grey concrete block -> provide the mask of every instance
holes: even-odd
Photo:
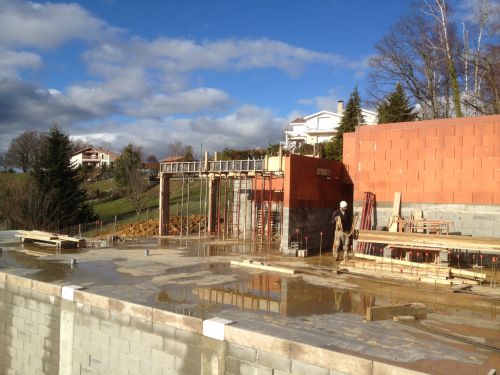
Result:
[[[109,318],[110,313],[109,310],[100,308],[93,306],[91,306],[91,315],[102,321],[103,320],[107,321]]]
[[[262,366],[287,372],[290,372],[291,368],[291,362],[288,358],[264,351],[257,351],[256,363]]]
[[[226,355],[235,359],[250,362],[255,362],[256,356],[256,350],[251,348],[246,347],[244,346],[231,343],[227,343],[227,348]]]
[[[112,323],[112,322],[104,320],[100,322],[100,331],[105,334],[112,336],[118,337],[120,334],[120,327],[118,324]]]
[[[125,326],[121,326],[120,331],[120,338],[128,340],[131,342],[139,343],[140,341],[141,332],[139,329],[132,327]]]
[[[91,329],[91,340],[96,343],[97,343],[101,346],[104,346],[109,345],[110,341],[110,336],[104,333],[99,330],[93,329]]]
[[[152,347],[141,344],[140,343],[130,342],[130,353],[132,353],[138,357],[143,361],[145,360],[150,361],[152,356]]]
[[[273,371],[272,369],[244,363],[240,363],[240,374],[243,375],[273,375]]]
[[[131,321],[131,317],[127,315],[119,313],[114,311],[110,311],[110,322],[111,322],[120,326],[129,326]]]
[[[181,357],[182,358],[186,356],[189,350],[188,346],[184,343],[173,340],[168,339],[164,339],[164,350],[168,353],[173,355],[177,357]]]
[[[177,329],[175,333],[175,339],[176,341],[185,343],[187,345],[200,345],[200,341],[202,336],[198,334],[186,331],[179,329]]]
[[[151,354],[151,363],[152,365],[161,367],[166,368],[174,368],[175,362],[175,356],[162,350],[152,349]]]
[[[153,333],[145,332],[141,332],[140,337],[140,343],[145,346],[156,349],[163,349],[163,337],[160,335]]]
[[[153,323],[153,332],[163,337],[164,338],[169,338],[174,339],[175,337],[176,332],[176,328],[164,325],[163,324]]]
[[[121,353],[129,353],[130,351],[130,341],[118,337],[112,336],[109,339],[110,345],[113,350],[115,350]]]
[[[148,332],[152,332],[153,328],[152,321],[149,321],[132,317],[131,319],[130,326],[139,330]]]
[[[292,361],[291,372],[295,375],[329,375],[329,370],[324,368],[319,367],[298,361]]]
[[[129,353],[120,353],[119,357],[120,363],[121,366],[126,368],[130,371],[139,372],[140,364],[140,359],[137,357]]]

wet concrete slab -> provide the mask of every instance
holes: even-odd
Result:
[[[235,321],[241,327],[322,347],[375,359],[401,363],[416,369],[430,369],[433,364],[443,369],[432,373],[443,373],[451,368],[458,374],[487,372],[491,366],[500,366],[500,300],[468,295],[458,295],[440,288],[399,285],[382,281],[331,273],[335,263],[330,255],[305,259],[281,257],[275,247],[229,241],[206,242],[195,239],[144,239],[121,244],[114,248],[92,249],[58,254],[43,247],[26,248],[13,238],[13,232],[0,232],[0,270],[62,285],[74,284],[83,286],[91,292],[201,318],[220,317]],[[409,325],[391,321],[364,322],[366,308],[370,306],[397,304],[422,301],[428,308],[428,319]],[[302,273],[289,275],[230,266],[230,261],[237,259],[255,259],[300,269]],[[71,259],[76,259],[76,265],[71,267]]]

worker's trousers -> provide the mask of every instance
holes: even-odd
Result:
[[[343,245],[344,257],[344,259],[347,255],[349,246],[349,239],[348,232],[345,232],[341,230],[335,230],[335,235],[333,247],[333,256],[336,261],[338,258],[338,252],[340,251],[341,245]]]

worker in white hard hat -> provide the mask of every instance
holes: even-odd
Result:
[[[342,244],[343,247],[344,255],[345,259],[347,256],[349,245],[349,233],[351,229],[352,225],[352,214],[348,210],[348,205],[346,201],[341,201],[339,209],[333,212],[332,217],[332,224],[333,224],[335,233],[334,236],[333,248],[332,248],[334,260],[338,260],[338,253],[340,250]]]

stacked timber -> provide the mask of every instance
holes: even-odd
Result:
[[[475,251],[487,254],[500,254],[500,239],[488,237],[473,237],[450,235],[442,235],[398,232],[377,231],[367,230],[360,230],[357,237],[358,242],[364,242],[385,244],[397,246],[405,246],[417,248],[422,247],[440,249],[453,249]]]
[[[345,269],[351,273],[369,276],[378,276],[391,279],[408,281],[428,284],[445,286],[460,285],[478,285],[486,279],[486,274],[472,271],[457,269],[436,264],[412,262],[403,260],[386,258],[376,256],[361,254],[355,254],[355,260],[346,265]]]
[[[57,248],[74,247],[83,247],[85,242],[83,239],[71,237],[69,236],[47,232],[34,230],[30,231],[19,230],[15,237],[20,238],[21,242],[26,243],[32,243],[37,242],[56,246]]]

